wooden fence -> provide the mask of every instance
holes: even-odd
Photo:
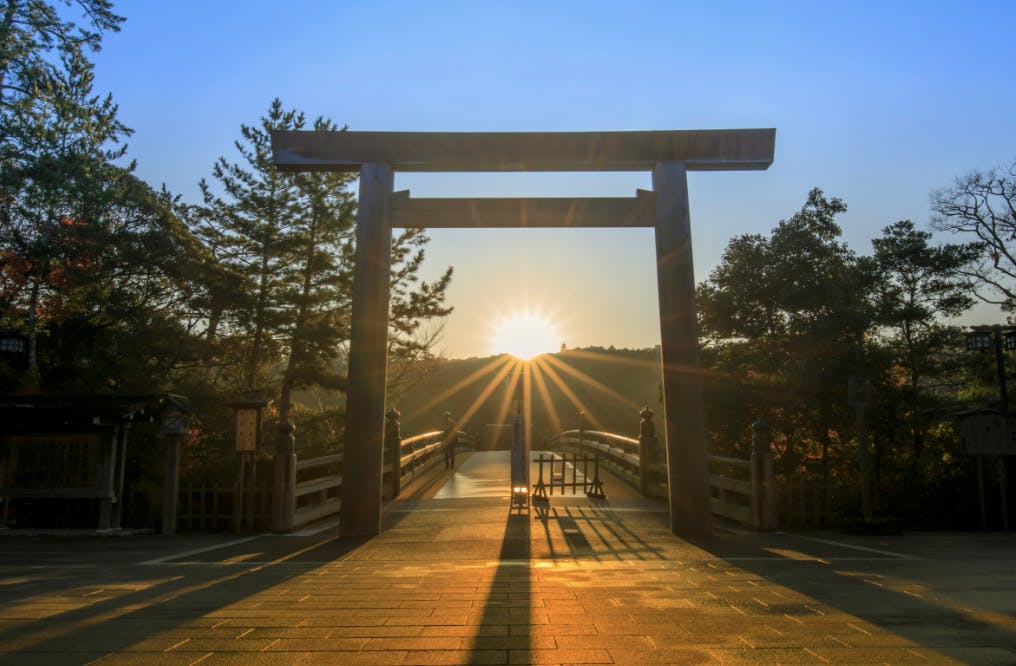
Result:
[[[287,519],[276,529],[288,530],[295,529],[317,520],[339,514],[341,509],[342,462],[344,454],[340,453],[306,460],[298,460],[296,464],[297,478],[294,491],[295,499],[292,519]],[[444,431],[434,431],[401,440],[398,469],[390,462],[384,463],[382,485],[388,496],[397,496],[399,489],[442,461],[442,454]],[[471,448],[476,446],[473,438],[465,432],[458,432],[458,448]],[[385,450],[383,460],[390,461],[390,452]]]
[[[715,514],[758,529],[773,530],[776,526],[776,488],[771,454],[764,450],[748,460],[712,455],[708,456],[711,511]],[[666,464],[653,462],[642,468],[640,450],[652,450],[638,439],[605,432],[585,430],[571,430],[560,433],[551,440],[551,447],[598,453],[603,462],[613,473],[651,497],[667,498],[668,486]],[[763,436],[768,447],[767,431]],[[756,452],[761,447],[756,441]]]
[[[177,531],[227,531],[234,528],[234,499],[236,495],[236,489],[234,485],[204,484],[181,485],[178,504]],[[253,528],[262,530],[269,528],[271,516],[271,484],[266,481],[260,481],[255,484],[253,491]]]

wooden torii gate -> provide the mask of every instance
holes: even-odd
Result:
[[[687,170],[764,170],[773,163],[776,129],[731,130],[532,133],[335,132],[298,131],[272,133],[274,163],[283,171],[359,171],[359,204],[349,360],[340,531],[343,536],[370,536],[380,533],[391,238],[393,227],[653,227],[656,245],[671,532],[681,535],[706,534],[711,528],[705,423],[703,414],[687,179]],[[652,171],[652,192],[640,191],[632,198],[417,199],[393,190],[394,171],[440,172],[507,171]]]

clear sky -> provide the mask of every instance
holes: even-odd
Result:
[[[775,163],[765,172],[692,173],[689,178],[697,280],[705,279],[732,235],[766,231],[800,207],[811,187],[846,200],[850,210],[842,219],[847,241],[859,253],[870,253],[870,240],[889,224],[905,217],[926,225],[931,191],[974,168],[990,168],[1016,159],[1016,42],[1012,38],[1015,2],[523,2],[374,2],[216,0],[128,1],[115,4],[127,20],[121,33],[108,36],[96,60],[98,90],[113,92],[125,123],[136,131],[129,144],[143,178],[197,201],[197,184],[220,154],[231,157],[240,122],[255,123],[275,96],[312,116],[325,115],[353,130],[432,131],[544,131],[777,128]],[[646,347],[659,341],[654,260],[651,230],[434,230],[426,273],[433,277],[450,264],[457,270],[449,301],[455,306],[440,346],[451,356],[488,355],[494,320],[524,309],[543,311],[569,346]],[[421,196],[631,196],[638,187],[649,189],[649,174],[397,174],[396,187]],[[990,322],[998,315],[983,309],[973,317]]]

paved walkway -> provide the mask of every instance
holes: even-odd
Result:
[[[897,537],[850,537],[832,532],[760,535],[719,529],[710,537],[685,541],[670,535],[662,505],[613,493],[607,481],[607,501],[555,497],[545,511],[510,516],[505,497],[430,499],[452,475],[442,471],[387,507],[382,535],[367,541],[340,540],[332,530],[301,536],[228,536],[66,538],[0,537],[0,662],[16,664],[138,663],[143,664],[455,664],[459,663],[792,664],[1016,664],[1016,537],[999,534],[912,533]]]

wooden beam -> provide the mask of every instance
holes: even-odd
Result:
[[[608,132],[515,132],[507,133],[299,131],[272,132],[272,147],[275,164],[285,171],[356,171],[364,163],[388,163],[397,171],[649,171],[659,162],[683,162],[688,170],[759,170],[768,168],[773,161],[776,129],[687,130]]]
[[[652,192],[639,190],[637,198],[410,198],[407,191],[394,193],[392,201],[392,227],[454,228],[533,228],[562,227],[653,227],[655,223],[655,198]]]

